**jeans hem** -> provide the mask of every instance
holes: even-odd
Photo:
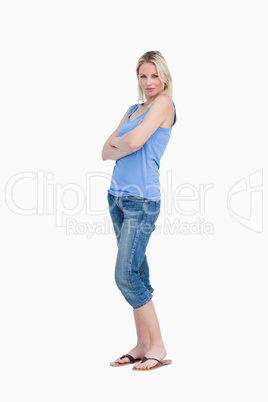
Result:
[[[151,293],[151,297],[147,299],[147,300],[142,303],[140,303],[137,307],[131,306],[134,308],[132,309],[137,309],[144,306],[145,305],[150,301],[152,300],[153,296]]]

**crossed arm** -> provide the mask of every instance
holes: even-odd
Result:
[[[122,158],[132,153],[137,151],[138,149],[127,150],[123,150],[116,146],[111,144],[112,140],[116,138],[120,138],[118,136],[118,132],[120,128],[123,124],[126,118],[131,107],[126,111],[126,112],[116,130],[109,136],[102,149],[102,151],[101,155],[103,160],[117,160]]]
[[[168,112],[172,102],[171,98],[167,95],[162,95],[157,97],[141,124],[140,124],[135,128],[122,136],[118,137],[118,131],[124,122],[130,109],[128,109],[115,132],[111,135],[103,146],[102,155],[103,160],[111,159],[116,160],[135,152],[140,149],[149,138],[163,122],[167,117]]]

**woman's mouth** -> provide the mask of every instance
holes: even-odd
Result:
[[[155,89],[153,88],[146,88],[147,91],[151,91]]]

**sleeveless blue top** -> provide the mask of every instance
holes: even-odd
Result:
[[[160,160],[163,155],[170,138],[172,128],[177,121],[175,105],[173,101],[174,107],[174,118],[172,126],[168,128],[159,127],[149,138],[139,150],[122,158],[117,160],[115,164],[108,193],[118,197],[127,196],[134,196],[148,199],[153,201],[157,201],[161,200],[159,176]],[[131,108],[124,123],[120,128],[118,132],[119,137],[134,129],[145,116],[148,112],[150,108],[132,121],[128,119],[138,108],[140,104],[134,104]]]

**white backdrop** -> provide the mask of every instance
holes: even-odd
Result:
[[[1,3],[0,21],[1,37],[1,232],[2,237],[0,299],[1,401],[104,401],[112,398],[183,401],[267,401],[267,259],[264,249],[267,232],[265,192],[267,188],[267,150],[264,145],[267,132],[267,15],[264,1],[138,1],[128,3],[121,1],[5,1]],[[109,363],[132,348],[136,340],[132,312],[113,282],[116,245],[109,218],[106,197],[114,162],[101,160],[101,149],[108,136],[114,131],[128,107],[137,102],[136,63],[141,54],[149,50],[159,50],[167,60],[174,82],[174,97],[178,120],[173,129],[170,142],[161,161],[160,175],[162,196],[161,214],[147,250],[156,307],[171,365],[151,372],[134,373],[130,367],[112,368]]]

